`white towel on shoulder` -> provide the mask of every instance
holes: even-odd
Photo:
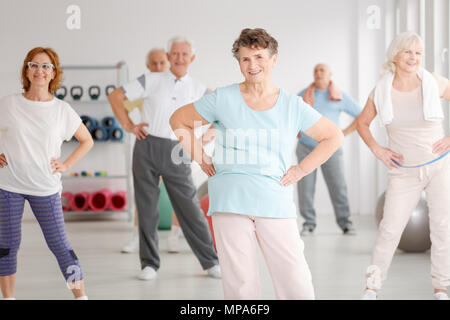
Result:
[[[441,121],[444,117],[440,100],[439,88],[437,81],[431,73],[421,67],[417,73],[418,76],[422,81],[424,119],[428,121]],[[381,77],[376,86],[374,94],[374,101],[378,115],[379,115],[381,123],[384,126],[391,123],[393,118],[393,110],[391,93],[394,76],[393,72],[387,72]]]

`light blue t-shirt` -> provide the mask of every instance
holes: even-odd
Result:
[[[208,179],[208,186],[210,201],[208,216],[215,212],[228,212],[253,216],[273,218],[297,218],[296,209],[293,199],[293,185],[285,187],[280,184],[280,180],[289,168],[293,165],[292,160],[293,153],[297,140],[297,134],[310,128],[320,119],[321,115],[315,110],[305,103],[302,98],[288,93],[281,89],[276,104],[270,109],[263,111],[256,111],[247,106],[240,91],[239,84],[234,84],[229,86],[217,89],[211,94],[206,95],[193,104],[196,110],[205,120],[215,124],[215,146],[213,158],[216,174]]]
[[[329,101],[329,90],[328,88],[322,91],[315,89],[314,94],[314,109],[324,116],[332,121],[339,126],[340,114],[344,112],[354,117],[358,116],[362,109],[351,97],[344,93],[342,95],[342,101]],[[299,141],[302,143],[313,148],[317,146],[317,142],[310,137],[303,133]],[[307,89],[303,89],[298,95],[302,97]]]

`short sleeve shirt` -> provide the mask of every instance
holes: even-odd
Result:
[[[61,192],[61,173],[54,174],[50,164],[51,158],[59,159],[61,155],[61,146],[64,140],[70,140],[82,122],[81,119],[68,103],[56,98],[47,102],[40,102],[28,100],[21,94],[6,96],[0,100],[0,153],[4,153],[9,164],[5,167],[0,169],[0,188],[7,191],[38,196],[46,196]]]
[[[321,91],[315,88],[314,97],[314,109],[324,116],[332,121],[339,126],[340,115],[342,112],[346,113],[351,116],[356,118],[362,110],[361,106],[358,105],[350,96],[345,93],[342,94],[342,100],[338,101],[330,101],[329,96],[329,89],[323,90]],[[310,137],[306,135],[301,135],[300,142],[311,147],[315,147],[318,143]],[[298,95],[303,97],[305,90],[302,90]]]
[[[176,78],[170,71],[157,73],[147,73],[142,75],[135,80],[123,86],[122,90],[129,101],[143,98],[143,102],[141,115],[143,122],[146,122],[150,125],[146,129],[150,135],[175,140],[177,139],[169,124],[169,120],[174,111],[183,106],[199,99],[208,92],[207,87],[200,82],[187,75],[181,78]]]
[[[247,106],[240,91],[239,84],[234,84],[223,88],[219,88],[194,103],[195,110],[206,120],[214,124],[216,133],[213,160],[216,174],[208,179],[210,203],[209,215],[216,212],[229,212],[254,216],[276,218],[296,218],[296,209],[293,199],[293,186],[282,186],[279,181],[292,165],[293,152],[297,141],[297,133],[310,129],[322,116],[315,110],[305,103],[302,98],[288,93],[281,88],[276,104],[270,109],[263,111],[256,111]]]

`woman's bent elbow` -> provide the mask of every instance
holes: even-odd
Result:
[[[364,121],[361,117],[357,117],[356,122],[356,130],[361,136],[361,130],[362,130],[369,127],[370,123],[369,124]]]
[[[88,150],[92,149],[94,145],[94,142],[91,136],[90,139],[88,139],[84,142],[86,146],[87,150]]]

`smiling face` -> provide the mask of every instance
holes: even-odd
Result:
[[[238,59],[240,67],[241,72],[245,78],[246,82],[253,83],[258,83],[270,80],[272,70],[276,62],[277,54],[271,56],[268,49],[241,47],[238,53]]]
[[[30,82],[31,86],[48,88],[50,83],[54,78],[56,74],[54,68],[50,69],[47,73],[41,66],[35,70],[28,67],[26,73],[27,78]],[[52,64],[50,57],[46,53],[42,52],[36,54],[30,61],[41,65],[44,64]]]
[[[423,47],[418,43],[414,42],[407,46],[398,52],[392,61],[395,63],[396,69],[404,72],[411,73],[416,73],[421,65],[423,52]]]
[[[173,43],[169,53],[167,55],[168,59],[170,63],[170,69],[174,75],[179,78],[185,75],[187,72],[189,65],[194,61],[195,55],[193,55],[190,44],[186,42],[177,42]]]

